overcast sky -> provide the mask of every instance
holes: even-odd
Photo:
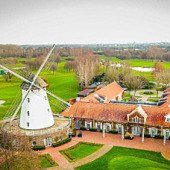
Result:
[[[139,42],[170,42],[170,0],[0,0],[0,43],[3,44],[9,43],[20,44],[33,44],[74,43],[116,43]]]

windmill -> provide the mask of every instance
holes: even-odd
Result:
[[[4,66],[0,64],[0,67],[10,73],[14,75],[20,79],[24,81],[21,85],[22,93],[22,99],[17,108],[10,119],[9,123],[12,124],[16,117],[19,111],[21,110],[20,115],[19,123],[19,127],[22,129],[29,130],[33,130],[30,132],[35,132],[39,135],[38,130],[41,130],[41,134],[42,133],[42,129],[47,129],[51,127],[55,124],[55,122],[51,109],[48,99],[47,94],[53,97],[63,103],[68,107],[70,104],[62,99],[56,95],[47,90],[46,88],[48,85],[44,80],[39,77],[39,75],[49,58],[53,51],[55,47],[55,45],[54,44],[52,48],[49,52],[42,63],[40,67],[35,75],[30,75],[29,78],[25,78],[17,73]],[[63,129],[63,127],[61,128],[59,129]],[[27,130],[27,134],[29,134]]]

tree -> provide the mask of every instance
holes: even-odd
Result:
[[[8,72],[2,76],[4,77],[4,78],[6,82],[11,81],[11,80],[13,76],[14,75]]]
[[[139,76],[134,76],[131,74],[130,74],[126,76],[124,81],[126,82],[124,82],[126,87],[127,87],[129,91],[134,90],[134,97],[135,95],[137,90],[143,88],[144,84],[144,83]]]
[[[50,68],[50,69],[53,73],[54,75],[54,73],[57,69],[57,65],[56,64],[52,64]]]
[[[155,75],[155,79],[157,83],[158,84],[162,84],[163,88],[165,89],[169,86],[170,82],[170,70],[165,70],[161,72],[157,72]]]
[[[164,70],[163,64],[159,61],[157,61],[154,66],[154,70],[155,68],[154,73],[155,74],[159,72],[163,72]]]
[[[88,87],[89,84],[93,77],[98,74],[99,70],[99,60],[97,56],[95,55],[94,54],[91,50],[87,49],[81,49],[77,51],[76,50],[75,59],[76,67],[75,71],[77,78],[79,81],[81,88],[83,88],[83,86]]]
[[[104,81],[105,81],[109,83],[113,82],[114,81],[119,82],[119,79],[120,73],[118,69],[119,68],[114,67],[110,67],[112,66],[108,67],[108,69],[107,69],[104,77]]]
[[[0,139],[0,169],[9,170],[17,170],[15,169],[24,170],[32,170],[39,169],[40,165],[39,158],[38,160],[38,155],[34,152],[31,149],[28,137],[16,135],[18,133],[13,134],[12,131],[5,131],[3,127],[1,128]]]

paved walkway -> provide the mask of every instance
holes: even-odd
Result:
[[[152,151],[161,152],[164,157],[167,158],[168,154],[166,154],[170,152],[170,140],[167,140],[165,145],[163,144],[163,140],[159,139],[147,138],[146,137],[144,142],[141,142],[142,138],[140,137],[134,136],[136,137],[132,140],[122,140],[120,134],[112,134],[106,133],[106,134],[105,138],[102,137],[102,133],[100,132],[96,132],[84,131],[82,132],[83,136],[82,138],[74,137],[71,142],[55,148],[50,147],[42,151],[39,151],[39,154],[42,154],[49,153],[57,163],[58,163],[59,167],[56,167],[48,168],[48,170],[73,170],[74,168],[82,165],[92,161],[100,157],[109,151],[112,147],[113,146],[120,146],[124,147],[133,148]],[[104,144],[104,146],[100,149],[94,153],[84,158],[73,163],[68,162],[67,160],[59,151],[70,147],[78,143],[79,142],[87,142]]]
[[[111,150],[112,146],[106,145],[105,144],[102,148],[92,154],[88,156],[73,163],[72,162],[72,167],[78,167],[82,165],[86,164],[95,160],[107,153],[107,152]]]
[[[163,139],[145,138],[145,140],[142,144],[142,139],[141,137],[135,136],[133,140],[128,140],[126,139],[122,140],[120,134],[112,134],[106,133],[106,134],[105,138],[102,137],[102,133],[101,132],[97,132],[83,131],[83,136],[84,137],[80,138],[77,137],[73,138],[73,140],[80,141],[81,141],[104,144],[115,146],[120,146],[124,147],[140,149],[144,150],[148,150],[152,151],[161,152],[163,151],[170,150],[170,140],[167,140],[165,146],[163,143]]]

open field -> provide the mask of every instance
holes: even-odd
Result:
[[[67,149],[63,150],[60,151],[61,154],[70,162],[74,162],[87,156],[95,152],[103,146],[102,144],[97,144],[89,143],[81,142]]]
[[[101,170],[113,170],[111,169],[118,170],[122,170],[126,169],[131,170],[137,169],[144,170],[165,170],[170,168],[170,161],[167,160],[162,157],[160,153],[156,152],[140,150],[127,148],[119,147],[113,147],[108,153],[98,159],[94,161],[77,168],[75,169],[84,170],[94,169]]]
[[[151,60],[144,60],[136,59],[122,60],[115,57],[107,57],[103,55],[100,55],[100,57],[101,59],[106,60],[108,59],[113,62],[120,63],[126,63],[133,67],[154,67],[155,61]],[[162,62],[163,65],[165,69],[170,69],[170,62]]]

